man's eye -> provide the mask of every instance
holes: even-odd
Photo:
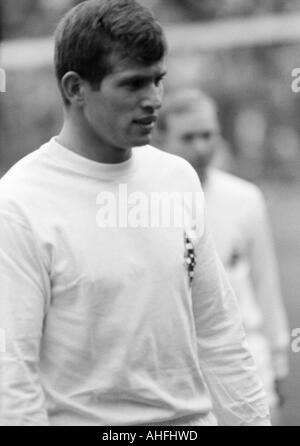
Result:
[[[131,90],[137,90],[143,88],[143,87],[145,84],[145,82],[141,80],[137,80],[135,81],[129,82],[127,85],[127,87]]]
[[[130,90],[138,90],[144,88],[149,84],[150,85],[151,83],[152,82],[147,79],[139,79],[131,81],[130,81],[126,83],[126,88],[128,88]],[[154,84],[156,87],[160,86],[161,83],[163,79],[163,76],[157,77],[159,78],[154,79]]]
[[[162,77],[158,78],[157,78],[154,83],[155,83],[155,86],[159,86],[163,79]]]
[[[210,131],[205,131],[201,133],[200,137],[205,140],[207,141],[211,139],[213,135],[214,134]]]
[[[186,143],[191,143],[194,139],[194,135],[190,134],[186,134],[182,136],[182,141]]]

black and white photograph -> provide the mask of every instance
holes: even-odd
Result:
[[[300,426],[300,0],[0,0],[0,427],[99,427],[97,438],[103,441],[200,440],[201,427],[263,427]]]

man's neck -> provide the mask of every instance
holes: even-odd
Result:
[[[196,171],[198,175],[200,180],[203,187],[204,189],[207,185],[208,179],[208,170],[207,168],[203,169],[199,168],[196,168]]]
[[[94,135],[89,131],[79,122],[77,123],[72,119],[65,118],[64,124],[57,138],[57,142],[72,151],[84,157],[100,163],[113,164],[120,163],[126,161],[131,157],[132,149],[120,149],[110,146],[99,138],[98,136]]]

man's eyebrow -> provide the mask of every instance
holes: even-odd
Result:
[[[154,78],[162,78],[166,76],[167,72],[166,70],[163,71],[152,75],[142,74],[129,74],[125,75],[120,79],[120,83],[127,82],[137,81],[144,80],[150,80]]]
[[[162,78],[164,78],[167,74],[167,70],[165,70],[157,74],[157,77]]]
[[[167,70],[165,69],[166,70],[162,70],[159,74],[159,76],[166,76],[167,74]]]

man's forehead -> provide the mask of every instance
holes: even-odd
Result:
[[[149,77],[158,76],[162,75],[166,73],[166,62],[164,58],[158,61],[149,64],[145,64],[128,58],[122,60],[114,58],[112,60],[112,74],[117,75],[120,77],[133,77],[138,76]]]
[[[195,133],[205,131],[213,131],[217,130],[219,126],[217,117],[215,113],[210,109],[202,109],[192,109],[183,111],[179,113],[170,114],[168,118],[168,124],[169,130],[175,131],[177,134],[186,133]]]
[[[177,111],[169,113],[169,120],[176,122],[180,121],[192,124],[193,123],[202,123],[200,122],[210,123],[214,124],[218,122],[217,112],[211,107],[206,107],[199,106],[201,107],[193,107],[188,109],[184,109]]]

